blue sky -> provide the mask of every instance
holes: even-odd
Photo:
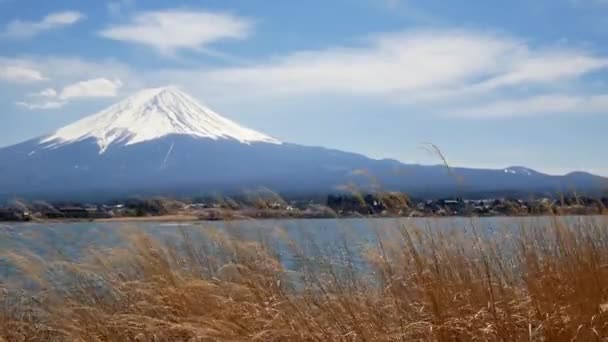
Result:
[[[156,1],[152,0],[76,1],[0,0],[0,146],[6,146],[48,133],[72,121],[92,114],[142,88],[175,84],[221,114],[285,141],[309,145],[318,145],[363,153],[376,158],[394,158],[405,162],[431,164],[440,162],[424,146],[428,142],[438,145],[452,165],[498,168],[514,165],[523,165],[550,173],[564,173],[575,169],[608,175],[608,161],[602,148],[608,126],[608,0],[574,0],[450,1],[428,0],[188,1]]]

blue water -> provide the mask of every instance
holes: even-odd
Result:
[[[181,223],[153,222],[122,223],[116,222],[18,223],[0,224],[0,251],[29,251],[42,256],[59,254],[67,258],[77,258],[86,250],[92,248],[107,248],[124,246],[126,232],[141,231],[161,240],[175,241],[181,239],[184,231],[191,237],[199,237],[201,232],[217,229],[254,239],[262,235],[273,235],[280,229],[286,232],[290,239],[297,241],[312,240],[321,245],[336,243],[346,239],[350,242],[365,244],[375,241],[378,234],[396,227],[413,225],[423,228],[458,229],[464,232],[471,231],[474,227],[478,230],[488,233],[500,230],[548,223],[551,218],[537,217],[514,218],[510,217],[494,217],[490,218],[434,218],[328,219],[264,220],[220,222],[203,222]],[[570,217],[566,220],[574,221],[582,219],[578,217]],[[602,216],[594,219],[601,220]]]
[[[388,219],[309,219],[287,220],[262,220],[219,222],[168,223],[164,222],[128,223],[73,222],[69,223],[20,223],[0,224],[0,252],[16,252],[21,255],[27,254],[39,256],[43,260],[77,261],[86,256],[91,249],[105,249],[119,247],[129,248],[127,234],[134,231],[141,231],[159,240],[178,246],[186,239],[193,244],[204,241],[208,232],[216,230],[253,240],[262,241],[272,244],[281,260],[289,268],[295,267],[296,258],[287,246],[287,241],[295,241],[303,251],[312,248],[330,257],[346,242],[353,253],[358,256],[365,246],[375,246],[378,237],[389,241],[392,237],[388,232],[395,232],[394,228],[401,226],[413,226],[449,230],[459,230],[469,235],[474,229],[479,234],[492,234],[499,231],[518,229],[519,227],[548,225],[552,219],[548,217],[537,217],[511,218],[412,218]],[[7,273],[0,254],[0,284]],[[573,223],[583,219],[579,217],[561,218]],[[604,216],[584,219],[606,220]],[[337,260],[340,255],[334,255]]]

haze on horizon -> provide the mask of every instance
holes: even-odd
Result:
[[[439,145],[452,165],[497,168],[519,164],[548,173],[566,173],[575,169],[608,176],[608,163],[599,147],[608,126],[608,43],[608,2],[602,0],[472,1],[456,6],[440,1],[400,0],[310,1],[294,4],[276,0],[261,2],[181,1],[168,7],[167,2],[123,0],[90,3],[78,1],[40,2],[29,0],[0,0],[0,148],[46,134],[115,103],[143,88],[175,84],[227,117],[284,141],[358,152],[377,158],[394,158],[407,163],[438,164],[437,157],[423,148],[426,141]]]

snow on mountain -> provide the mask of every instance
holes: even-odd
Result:
[[[513,166],[502,170],[506,173],[512,174],[525,175],[530,176],[539,173],[536,171],[525,167],[517,166]]]
[[[111,144],[131,145],[160,138],[169,135],[177,134],[216,140],[221,139],[231,139],[247,144],[259,142],[275,144],[282,144],[279,140],[248,128],[242,126],[214,112],[177,88],[170,86],[159,88],[145,89],[122,101],[96,114],[92,115],[60,129],[39,141],[47,148],[54,148],[91,138],[95,139],[100,149],[100,154],[105,152]]]

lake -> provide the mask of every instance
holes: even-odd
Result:
[[[305,260],[311,261],[307,265],[317,265],[330,264],[341,269],[354,265],[359,271],[370,271],[365,252],[371,249],[378,251],[378,241],[404,243],[395,227],[410,226],[443,232],[464,234],[465,239],[455,240],[458,246],[475,240],[473,235],[509,234],[520,228],[532,227],[541,229],[549,228],[554,217],[516,217],[468,218],[449,217],[445,218],[394,218],[264,220],[214,222],[142,222],[132,223],[110,222],[70,222],[20,223],[0,224],[0,284],[16,281],[26,287],[22,277],[16,267],[14,258],[3,256],[2,253],[14,253],[44,263],[55,261],[59,265],[68,262],[79,262],[91,255],[91,250],[107,250],[115,248],[131,248],[129,235],[134,232],[142,232],[162,242],[175,247],[177,251],[185,251],[185,240],[197,249],[203,248],[226,262],[231,262],[231,256],[221,252],[213,246],[212,234],[225,233],[240,240],[254,240],[272,247],[273,253],[291,274],[298,274]],[[598,226],[607,227],[607,216],[594,216],[576,217],[558,217],[570,227],[588,227],[590,222],[596,222]],[[506,251],[516,247],[517,239],[501,238],[501,250]],[[60,271],[52,277],[59,281],[68,281],[64,273]]]
[[[428,227],[448,230],[457,229],[469,234],[474,228],[485,234],[527,226],[547,225],[552,218],[548,217],[505,217],[459,218],[414,218],[314,219],[280,220],[264,220],[173,223],[167,222],[139,222],[135,223],[103,222],[19,223],[0,224],[0,251],[30,252],[43,257],[59,256],[76,261],[87,249],[96,248],[102,249],[125,246],[125,233],[139,230],[160,240],[178,242],[187,234],[189,240],[205,239],[204,232],[212,230],[227,231],[233,234],[256,240],[263,236],[272,238],[278,230],[283,230],[281,235],[298,242],[313,242],[322,247],[327,247],[345,240],[354,245],[364,245],[376,242],[378,236],[382,236],[383,232],[399,226],[415,226],[423,228]],[[573,217],[559,217],[570,223],[576,223],[583,219],[606,220],[604,216],[588,217]]]

